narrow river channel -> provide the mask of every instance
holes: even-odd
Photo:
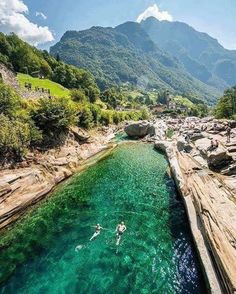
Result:
[[[2,281],[0,293],[157,293],[205,293],[205,286],[192,241],[190,230],[183,206],[176,193],[173,182],[168,175],[168,165],[165,157],[154,150],[152,145],[132,143],[127,143],[119,146],[107,157],[81,173],[74,176],[56,189],[52,196],[43,202],[9,232],[2,237],[0,241],[1,248],[0,255],[0,275]],[[128,230],[123,234],[120,246],[115,246],[115,228],[120,221],[124,221]],[[88,242],[95,229],[91,227],[99,222],[105,229],[93,242]]]

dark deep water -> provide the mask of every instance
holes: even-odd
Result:
[[[190,230],[183,206],[178,198],[172,181],[167,174],[168,164],[163,155],[156,152],[151,145],[130,143],[120,145],[109,156],[58,187],[53,196],[44,201],[7,234],[0,239],[1,244],[9,245],[0,250],[0,274],[2,279],[11,273],[10,277],[2,283],[0,293],[134,293],[205,293],[205,286],[196,255],[192,242]],[[122,220],[127,224],[127,230],[123,236],[120,246],[115,246],[115,226]],[[93,233],[92,226],[99,222],[105,229],[93,243],[88,241]],[[79,251],[74,250],[79,244]]]

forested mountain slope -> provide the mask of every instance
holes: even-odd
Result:
[[[186,70],[192,75],[198,79],[221,90],[225,88],[236,84],[236,50],[228,50],[219,44],[217,40],[205,33],[198,32],[187,24],[180,22],[158,21],[155,17],[150,17],[141,23],[142,28],[146,31],[154,43],[174,57],[178,58],[180,62],[182,62]]]
[[[61,59],[68,63],[79,67],[88,69],[94,75],[99,86],[103,89],[114,84],[120,84],[128,82],[139,87],[143,87],[147,89],[155,88],[159,90],[167,89],[174,93],[192,95],[211,103],[220,95],[220,92],[215,88],[205,84],[188,73],[182,63],[176,58],[160,49],[143,29],[140,24],[132,22],[128,22],[114,28],[92,27],[91,29],[80,31],[67,31],[58,43],[51,48],[50,52],[55,56],[59,55]]]
[[[43,51],[36,48],[23,41],[15,34],[5,35],[0,32],[0,63],[2,63],[13,71],[31,75],[32,76],[46,78],[61,85],[66,88],[71,89],[77,89],[79,88],[85,92],[89,97],[91,101],[94,101],[99,94],[99,90],[91,73],[86,70],[77,68],[71,65],[66,64],[57,59],[52,57],[47,51]]]

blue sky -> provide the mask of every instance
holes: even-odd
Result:
[[[218,39],[221,44],[230,49],[236,49],[236,0],[63,0],[0,0],[0,30],[5,32],[14,31],[30,42],[41,47],[47,48],[58,40],[66,30],[80,30],[88,28],[95,25],[106,26],[115,26],[129,20],[135,21],[140,14],[150,7],[149,11],[156,13],[158,17],[167,16],[175,21],[182,21],[188,23],[196,29],[205,32]],[[43,44],[46,39],[49,43]],[[15,17],[14,13],[19,15]]]

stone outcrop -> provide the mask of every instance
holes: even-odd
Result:
[[[197,162],[191,154],[185,152],[184,148],[177,148],[177,142],[156,142],[155,146],[158,150],[165,151],[169,160],[172,173],[185,205],[193,235],[205,273],[208,279],[211,293],[236,293],[236,287],[236,215],[235,210],[236,194],[234,193],[236,186],[235,178],[223,178],[218,174],[214,173]],[[200,151],[205,155],[207,152],[203,141],[197,144]],[[216,266],[218,270],[214,270]]]
[[[232,161],[233,160],[227,149],[221,144],[219,144],[219,147],[215,149],[211,149],[210,146],[211,146],[211,142],[208,138],[204,138],[198,140],[194,142],[196,149],[200,151],[201,155],[207,160],[209,168],[213,169],[214,170],[220,170],[224,168],[229,165]]]
[[[74,126],[70,128],[71,131],[75,137],[75,139],[79,142],[83,143],[88,141],[90,137],[90,135],[84,130],[83,129],[76,126]]]
[[[209,285],[210,293],[236,293],[236,209],[235,205],[236,201],[236,122],[227,120],[217,120],[210,118],[201,119],[197,118],[177,119],[171,119],[167,118],[166,123],[167,127],[174,129],[175,133],[172,140],[156,141],[155,145],[158,150],[165,151],[169,161],[172,173],[179,191],[182,196],[185,205],[194,239]],[[230,143],[227,143],[226,129],[229,124],[231,127],[231,134]],[[217,139],[219,144],[210,149],[211,139],[215,145]]]
[[[182,151],[189,152],[192,150],[192,146],[183,138],[185,137],[179,137],[177,141],[177,147],[178,151]]]
[[[146,137],[147,140],[151,142],[157,139],[161,139],[165,136],[165,132],[167,128],[166,123],[160,120],[156,120],[158,121],[141,121],[129,123],[129,124],[125,126],[124,130],[129,137],[139,139],[137,138],[142,138]]]
[[[220,147],[216,149],[218,150],[211,151],[213,152],[208,153],[207,159],[208,161],[208,165],[211,169],[216,170],[220,170],[226,166],[227,166],[232,162],[232,158],[228,153],[223,147]]]
[[[10,86],[22,97],[26,99],[31,99],[48,98],[48,93],[44,92],[45,93],[39,92],[37,92],[33,90],[22,89],[19,84],[17,78],[17,74],[13,71],[0,62],[0,76],[5,84]]]
[[[140,122],[135,122],[128,125],[124,128],[124,130],[129,137],[138,138],[142,138],[148,135],[149,130],[151,126],[149,122],[145,121],[138,121]]]
[[[16,77],[16,73],[15,73],[11,70],[6,67],[3,63],[0,63],[0,76],[5,84],[6,84],[12,87],[16,90],[19,91],[20,88]]]
[[[85,166],[85,160],[102,151],[106,152],[110,140],[114,135],[111,129],[109,129],[105,132],[99,132],[90,142],[86,141],[90,135],[78,129],[73,129],[73,132],[71,131],[65,144],[59,148],[46,151],[47,152],[36,152],[33,154],[28,154],[24,162],[14,169],[5,169],[0,172],[0,229],[5,227],[17,219],[31,206],[46,196],[57,184],[70,176],[81,168]]]

